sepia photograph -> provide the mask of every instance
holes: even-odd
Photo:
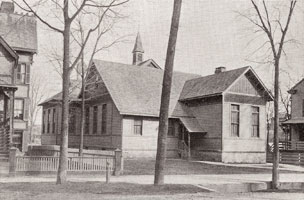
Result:
[[[188,200],[304,200],[304,1],[298,0],[0,0],[0,200]]]

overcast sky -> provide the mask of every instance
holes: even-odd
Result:
[[[268,64],[259,64],[248,60],[261,61],[268,47],[259,53],[251,54],[265,41],[265,37],[259,37],[248,45],[248,42],[256,37],[253,26],[244,18],[239,15],[238,12],[247,14],[251,12],[251,4],[249,0],[183,0],[182,12],[178,37],[174,69],[180,71],[205,75],[213,74],[215,67],[221,66],[225,66],[227,70],[250,65],[267,85],[271,87],[271,81],[273,73],[273,66]],[[140,32],[144,49],[145,50],[144,59],[152,58],[162,67],[164,66],[172,12],[173,0],[131,0],[125,8],[123,8],[123,13],[128,17],[116,25],[120,35],[130,35],[128,38],[129,42],[122,43],[112,48],[108,51],[99,53],[96,58],[104,60],[131,64],[132,60],[132,51],[136,35],[138,31]],[[287,59],[285,58],[281,61],[281,66],[283,70],[281,76],[285,83],[289,82],[289,75],[291,78],[291,86],[304,76],[304,51],[303,47],[304,39],[304,30],[303,2],[298,0],[298,7],[295,12],[288,34],[288,38],[293,38],[299,41],[298,45],[290,44],[286,46]],[[50,35],[55,34],[48,31],[39,22],[38,31],[39,54],[35,56],[35,64],[33,70],[42,77],[44,77],[43,81],[47,83],[48,96],[59,91],[61,82],[60,78],[45,58],[49,48],[61,42],[60,39],[50,39]],[[289,2],[285,0],[276,0],[274,1],[267,1],[278,7],[283,5],[283,9],[289,9],[282,4]],[[274,11],[273,16],[277,15]],[[281,13],[282,16],[287,13]],[[283,25],[285,21],[283,17]]]

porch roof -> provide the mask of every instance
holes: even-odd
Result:
[[[304,124],[304,118],[293,118],[295,119],[291,119],[284,122],[281,123],[283,124]]]
[[[180,118],[179,118],[189,133],[207,133],[199,124],[196,118],[182,117]]]
[[[0,84],[0,89],[7,91],[12,91],[13,89],[13,91],[17,90],[17,87],[12,85]]]

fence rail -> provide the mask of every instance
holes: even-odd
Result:
[[[304,165],[304,152],[292,152],[280,151],[279,154],[279,163],[286,164],[303,165]],[[273,157],[273,153],[272,152],[268,152],[267,155],[267,162],[272,162]]]
[[[122,155],[121,150],[115,150],[113,155],[85,156],[81,157],[77,156],[69,156],[67,160],[67,171],[74,172],[84,172],[105,171],[111,171],[114,175],[118,175],[122,172],[123,166]],[[10,158],[9,156],[10,164],[10,174],[14,174],[17,172],[54,172],[58,170],[59,164],[59,156],[16,156],[16,149],[10,149]]]
[[[16,157],[16,171],[19,172],[49,172],[56,171],[58,170],[59,162],[59,157],[43,156],[19,156],[21,157]],[[107,162],[108,163],[112,172],[114,168],[114,156],[110,157],[69,157],[68,160],[68,171],[106,171]]]

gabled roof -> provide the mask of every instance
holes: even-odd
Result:
[[[0,36],[0,43],[9,54],[17,61],[19,57],[15,51],[8,45],[10,44],[7,44],[5,40]]]
[[[37,51],[37,27],[36,18],[33,16],[25,15],[21,14],[13,13],[0,12],[0,36],[2,36],[9,45],[15,50],[26,51],[34,53],[38,52]]]
[[[138,65],[138,66],[153,67],[158,69],[162,69],[161,68],[153,59],[150,59],[146,60],[136,65]]]
[[[180,97],[180,100],[185,100],[203,97],[212,95],[216,95],[220,94],[226,90],[234,81],[246,71],[250,68],[248,67],[242,67],[244,68],[240,68],[233,70],[227,71],[199,78],[190,80],[186,82]]]
[[[144,50],[142,44],[141,38],[139,33],[138,32],[136,39],[134,47],[132,52],[134,53],[135,52],[139,52],[144,53]]]
[[[296,91],[296,89],[304,80],[304,78],[297,83],[289,90],[288,89],[288,93],[292,94],[292,93]]]
[[[254,71],[251,67],[247,66],[247,67],[240,68],[223,72],[218,73],[211,75],[190,80],[186,82],[180,97],[180,101],[194,99],[206,97],[211,96],[220,95],[224,92],[236,82],[238,78],[247,73],[251,73],[252,76],[258,84],[263,90],[265,96],[267,100],[274,100],[270,92],[258,77]]]
[[[71,80],[70,82],[69,95],[71,101],[79,101],[79,100],[78,96],[81,90],[81,80]],[[45,104],[52,102],[57,102],[62,100],[62,92],[60,92],[56,94],[47,99],[41,103],[40,102],[39,106],[43,106]]]
[[[100,74],[104,83],[116,106],[120,113],[120,114],[129,115],[154,116],[158,118],[159,114],[163,74],[165,71],[153,68],[131,65],[97,60],[93,60],[94,65]],[[178,101],[181,92],[184,84],[188,80],[199,77],[199,75],[178,72],[174,72],[173,75],[172,86],[170,100],[169,115],[170,117],[193,116],[187,112],[187,107]]]

